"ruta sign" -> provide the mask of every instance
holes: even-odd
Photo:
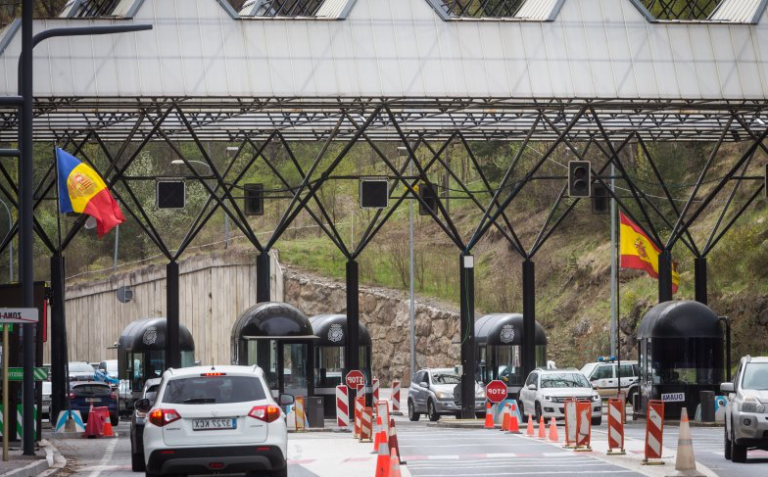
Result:
[[[494,380],[489,383],[486,387],[486,395],[488,400],[492,403],[497,404],[503,401],[507,398],[508,392],[507,387],[505,383],[499,380]]]
[[[356,389],[360,386],[365,384],[365,378],[363,374],[360,370],[351,370],[346,377],[346,382],[349,387]]]

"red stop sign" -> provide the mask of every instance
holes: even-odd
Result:
[[[503,401],[507,398],[508,392],[507,387],[505,383],[499,380],[494,380],[489,383],[486,387],[486,395],[488,400],[494,404],[499,403]]]
[[[365,378],[363,374],[360,370],[351,370],[346,377],[346,385],[353,389],[357,389],[359,385],[360,386],[365,384]]]

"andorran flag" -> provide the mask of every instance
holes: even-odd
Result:
[[[95,170],[61,149],[56,148],[59,191],[59,207],[61,213],[76,213],[89,215],[95,219],[97,224],[97,233],[99,238],[106,234],[116,226],[123,223],[125,219],[117,203],[103,180]]]
[[[621,268],[645,270],[651,277],[658,279],[659,256],[661,251],[641,228],[622,213],[620,213],[620,250]],[[672,287],[673,293],[677,292],[680,280],[679,274],[677,270],[677,263],[673,261],[672,268]]]

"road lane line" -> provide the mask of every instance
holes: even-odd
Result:
[[[568,470],[566,471],[537,471],[515,472],[509,472],[487,473],[479,474],[475,473],[459,474],[451,474],[451,477],[477,477],[481,475],[484,477],[497,476],[512,476],[521,475],[525,476],[536,475],[568,475],[607,474],[611,475],[622,474],[640,474],[638,472],[630,470],[596,470],[580,471]],[[445,477],[445,474],[420,474],[419,472],[418,477]]]
[[[112,438],[108,445],[105,453],[98,465],[98,469],[90,473],[89,477],[98,477],[102,473],[103,469],[111,460],[113,456],[118,440],[117,438]]]

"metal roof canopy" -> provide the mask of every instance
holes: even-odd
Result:
[[[131,16],[105,19],[61,19],[36,21],[35,31],[62,26],[124,22],[153,23],[154,31],[95,40],[84,36],[46,44],[35,55],[35,89],[37,111],[35,127],[37,140],[60,139],[66,134],[99,129],[105,141],[120,141],[128,135],[142,111],[160,111],[176,102],[191,117],[199,139],[229,141],[241,137],[264,138],[277,129],[289,140],[315,140],[328,135],[342,118],[337,139],[349,139],[356,129],[344,113],[359,123],[380,104],[388,104],[407,137],[446,138],[459,129],[470,139],[520,140],[526,136],[542,110],[563,126],[585,105],[595,108],[608,132],[636,132],[647,139],[715,140],[733,113],[743,114],[754,127],[763,127],[761,115],[768,106],[768,28],[764,0],[724,0],[716,13],[736,18],[733,22],[650,22],[637,0],[526,0],[519,11],[537,11],[538,20],[443,19],[428,0],[351,0],[333,5],[344,6],[345,14],[332,21],[320,18],[244,18],[217,0],[122,0],[117,8]],[[16,95],[16,67],[20,50],[18,26],[13,24],[0,34],[0,95]],[[367,130],[374,140],[400,140],[397,130],[384,115]],[[0,141],[15,141],[15,111],[0,109]],[[175,139],[191,139],[180,120],[171,115],[164,126]],[[591,118],[583,118],[573,127],[574,138],[587,138],[597,130]],[[533,140],[554,140],[558,135],[547,128],[534,131]]]

